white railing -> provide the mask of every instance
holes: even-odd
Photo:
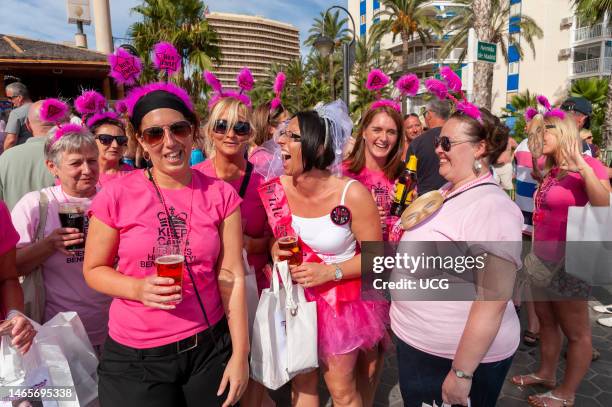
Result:
[[[439,61],[437,62],[442,62],[442,60],[458,60],[463,50],[462,48],[456,48],[451,51],[449,55],[444,58],[440,58],[440,48],[431,48],[429,49],[409,54],[408,61],[408,66],[414,66]]]
[[[579,74],[583,74],[596,73],[600,71],[600,58],[591,59],[577,62],[573,62],[573,72],[575,75]]]
[[[602,36],[602,32],[603,27],[602,23],[600,23],[595,25],[579,28],[574,31],[574,41],[577,42],[594,38],[598,38]],[[609,31],[610,27],[606,27],[607,31]]]
[[[612,57],[605,57],[604,60],[603,75],[609,75],[612,71]]]

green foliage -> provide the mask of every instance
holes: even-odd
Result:
[[[204,70],[212,68],[213,62],[221,60],[221,52],[219,47],[217,34],[209,24],[204,15],[205,4],[200,0],[142,0],[141,4],[132,8],[132,12],[139,14],[143,20],[130,25],[129,34],[133,40],[133,44],[138,51],[146,66],[142,76],[142,81],[149,81],[154,80],[157,74],[151,67],[151,49],[157,42],[164,41],[171,42],[182,56],[182,68],[180,73],[171,78],[172,81],[185,88],[194,99],[198,111],[205,111],[204,102],[200,96],[207,89],[201,75]]]
[[[591,102],[593,106],[593,113],[591,117],[591,130],[593,134],[595,144],[602,145],[602,127],[604,123],[606,110],[606,104],[608,93],[608,88],[609,78],[587,78],[585,79],[579,79],[573,82],[569,94],[572,96],[583,97]]]
[[[525,131],[526,124],[526,120],[524,115],[525,111],[528,107],[537,107],[536,95],[527,90],[512,97],[509,104],[511,108],[501,108],[506,117],[511,116],[515,118],[514,128],[512,134],[516,141],[519,142],[524,139],[527,135]]]
[[[576,7],[576,11],[580,18],[592,23],[603,18],[605,12],[612,12],[612,0],[573,0],[572,3]]]

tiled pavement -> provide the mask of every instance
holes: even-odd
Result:
[[[593,344],[601,353],[601,358],[592,364],[578,391],[575,407],[612,407],[612,328],[606,328],[596,323],[596,319],[601,316],[591,310],[591,318],[593,322]],[[403,406],[398,383],[398,374],[394,350],[390,350],[386,356],[384,372],[375,399],[375,407],[398,407]],[[526,400],[528,395],[547,390],[543,388],[529,388],[521,389],[506,381],[497,404],[500,407],[528,406]],[[508,376],[533,372],[536,367],[539,356],[538,348],[531,348],[521,345],[515,357]],[[606,304],[612,304],[612,292],[600,288],[594,290],[594,297],[599,301],[593,301],[589,305]],[[290,406],[288,388],[283,388],[274,395],[278,407]],[[321,406],[331,406],[332,404],[324,385],[320,384]],[[558,370],[557,379],[561,378],[565,365],[565,361],[562,356]]]

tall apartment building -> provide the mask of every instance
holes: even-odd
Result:
[[[213,12],[207,15],[208,21],[218,34],[223,58],[221,64],[215,67],[213,71],[218,77],[226,89],[237,89],[236,77],[240,70],[246,66],[250,68],[256,81],[267,78],[268,70],[272,62],[287,63],[300,57],[299,30],[293,25],[257,16]]]
[[[513,24],[523,14],[532,17],[544,32],[543,38],[535,40],[535,50],[536,54],[534,58],[527,44],[523,43],[524,57],[521,62],[515,49],[510,48],[508,64],[504,60],[498,51],[494,72],[493,97],[493,111],[499,113],[502,107],[507,106],[513,95],[528,90],[532,93],[544,94],[553,102],[559,102],[566,97],[568,89],[573,81],[580,78],[610,76],[612,65],[612,26],[609,15],[594,25],[586,25],[576,16],[569,0],[510,0],[510,23],[508,28],[510,35],[516,35],[521,42],[519,27]]]
[[[424,80],[437,74],[440,66],[444,65],[457,64],[464,48],[456,48],[445,58],[440,57],[439,52],[444,42],[448,40],[448,35],[439,36],[433,35],[430,42],[423,44],[418,36],[413,39],[409,45],[410,52],[408,66],[409,72],[415,74]],[[348,0],[348,9],[359,26],[357,36],[367,36],[371,26],[379,22],[374,17],[376,11],[383,7],[379,0]],[[393,34],[387,34],[381,40],[380,45],[382,49],[391,51],[394,56],[395,72],[389,74],[395,79],[405,72],[400,72],[401,66],[402,41],[399,34],[393,42]],[[457,14],[458,8],[462,6],[453,1],[447,0],[432,0],[424,5],[431,6],[435,11],[430,17],[443,21],[451,18]],[[408,99],[408,111],[417,112],[425,103],[423,96],[424,86],[416,97]]]

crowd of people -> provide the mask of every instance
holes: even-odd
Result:
[[[26,87],[18,81],[7,86],[6,93],[13,105],[0,162],[0,315],[9,322],[13,346],[25,354],[37,334],[28,319],[19,279],[42,271],[45,296],[41,324],[63,311],[77,311],[99,360],[99,405],[109,406],[273,405],[265,386],[249,377],[249,333],[245,274],[254,269],[259,293],[270,287],[272,262],[294,255],[278,245],[281,236],[297,235],[304,261],[291,267],[292,280],[304,287],[308,301],[316,302],[319,367],[291,379],[292,406],[318,406],[321,376],[336,406],[372,406],[387,349],[393,344],[397,352],[400,387],[405,406],[418,407],[429,403],[494,407],[522,337],[512,290],[502,290],[498,299],[485,301],[374,301],[361,298],[362,242],[390,240],[390,231],[402,221],[390,213],[391,201],[408,157],[417,157],[417,196],[438,190],[445,202],[429,219],[399,234],[402,242],[518,242],[533,239],[533,251],[545,262],[559,261],[569,206],[610,206],[610,169],[593,157],[592,136],[580,134],[588,120],[590,106],[584,99],[570,98],[561,105],[562,114],[541,113],[544,125],[542,158],[537,161],[525,140],[517,144],[502,121],[487,110],[447,97],[432,98],[423,109],[424,124],[416,113],[403,116],[395,101],[376,99],[352,132],[352,122],[339,102],[290,113],[279,103],[284,81],[281,73],[275,86],[276,99],[253,108],[242,80],[239,93],[224,91],[207,72],[213,90],[206,123],[201,123],[189,94],[169,81],[136,86],[113,108],[98,92],[85,92],[74,102],[80,123],[71,125],[70,107],[55,98],[31,102]],[[577,389],[590,364],[592,350],[587,297],[575,298],[579,283],[561,271],[551,285],[566,298],[525,303],[529,323],[523,340],[541,346],[541,364],[537,370],[510,379],[517,386],[545,385],[551,391],[528,398],[531,406],[572,406]],[[491,278],[504,287],[512,287],[522,264],[520,252],[490,249],[487,265]],[[157,252],[170,249],[183,260],[182,285],[155,273]],[[83,228],[67,227],[59,220],[68,205],[85,214]],[[276,189],[284,215],[269,210],[262,200],[262,186]],[[555,380],[563,333],[568,338],[567,367],[560,383]]]

